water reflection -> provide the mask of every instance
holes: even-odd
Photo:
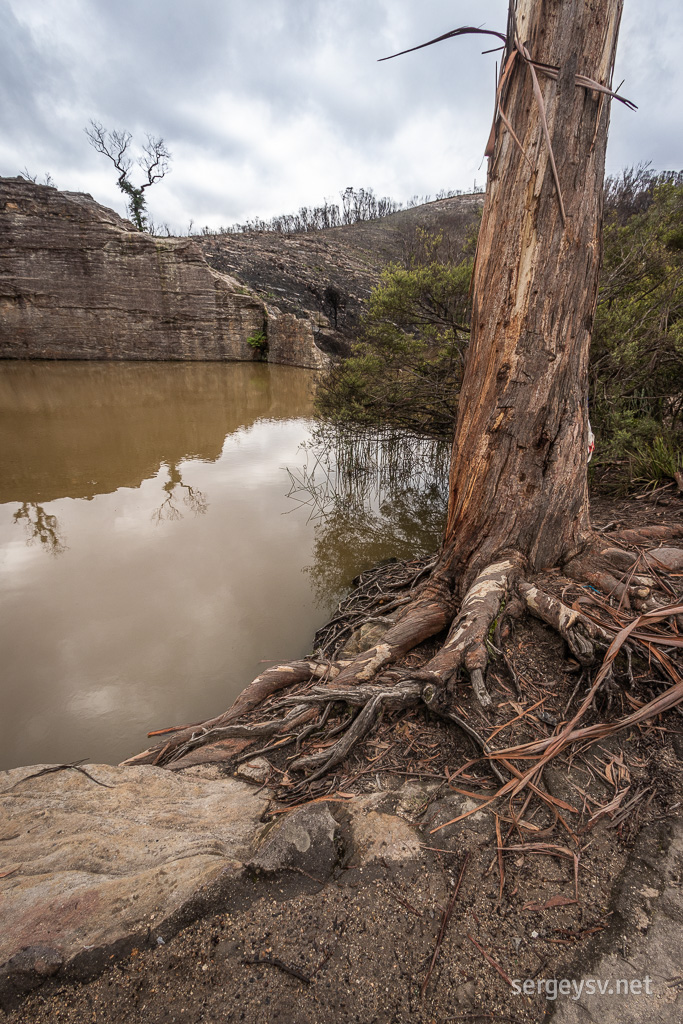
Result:
[[[0,427],[2,470],[0,477],[0,502],[30,502],[42,504],[64,497],[89,499],[125,487],[134,488],[157,473],[159,465],[176,466],[186,458],[214,462],[221,456],[226,436],[266,418],[279,420],[311,415],[311,373],[290,368],[274,368],[265,364],[183,363],[5,363],[0,367]]]
[[[430,552],[442,530],[445,461],[432,445],[312,428],[310,372],[265,364],[152,364],[6,363],[0,365],[0,637],[3,714],[0,723],[0,766],[92,758],[114,762],[144,747],[146,731],[177,722],[198,720],[223,710],[267,662],[301,657],[356,573],[382,559]]]
[[[344,429],[324,424],[313,429],[310,441],[303,446],[306,457],[303,467],[289,470],[291,500],[306,510],[314,526],[315,556],[313,564],[306,567],[320,600],[329,603],[336,602],[344,595],[357,572],[388,558],[422,557],[432,553],[443,530],[446,514],[449,459],[450,451],[447,443],[413,435],[400,435],[388,430]]]
[[[66,545],[61,535],[61,531],[56,515],[47,513],[41,505],[33,502],[23,502],[13,516],[13,521],[26,527],[27,543],[30,547],[37,540],[53,557],[62,553],[66,550]]]
[[[154,364],[4,363],[0,365],[0,637],[3,714],[0,718],[0,767],[40,761],[65,761],[87,756],[115,762],[144,745],[146,731],[168,722],[200,718],[228,706],[242,687],[262,668],[262,661],[302,656],[326,614],[300,569],[312,559],[312,531],[303,517],[287,517],[285,464],[296,459],[299,444],[309,435],[311,372],[288,368],[238,364]]]
[[[160,506],[152,512],[152,519],[159,524],[164,520],[180,519],[184,516],[177,503],[179,494],[182,502],[196,515],[204,515],[208,509],[208,500],[202,491],[183,482],[182,477],[177,465],[173,464],[167,467],[169,478],[163,489],[166,497]],[[186,493],[182,494],[183,489]]]

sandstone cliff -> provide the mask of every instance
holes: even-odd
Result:
[[[268,362],[321,369],[332,356],[348,354],[359,332],[361,312],[384,267],[391,261],[408,261],[420,229],[440,232],[455,255],[482,205],[482,195],[464,195],[405,210],[379,220],[304,234],[284,235],[263,232],[161,239],[136,231],[130,223],[84,194],[64,192],[18,178],[0,178],[0,358],[211,360],[254,361],[264,355],[248,341],[263,332],[267,340]]]
[[[260,355],[247,341],[262,331],[268,339],[268,361],[312,368],[324,366],[328,359],[314,341],[315,325],[308,316],[273,308],[244,284],[209,267],[199,247],[190,239],[161,239],[137,232],[132,225],[84,194],[62,192],[17,178],[0,180],[0,358],[84,359],[253,360]]]

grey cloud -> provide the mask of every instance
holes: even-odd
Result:
[[[82,130],[91,117],[110,127],[127,128],[141,141],[145,131],[164,136],[175,158],[171,175],[149,195],[154,218],[184,228],[190,218],[213,224],[291,210],[303,203],[314,203],[349,184],[368,186],[402,199],[442,187],[469,188],[475,175],[483,182],[482,152],[492,112],[495,55],[481,56],[489,41],[465,37],[380,64],[377,59],[465,23],[505,29],[506,0],[423,0],[271,0],[129,0],[74,0],[59,6],[40,0],[1,0],[4,30],[0,45],[0,174],[15,174],[26,164],[38,173],[50,170],[62,188],[83,188],[121,211],[124,207],[102,158],[90,149]],[[680,41],[683,17],[667,0],[633,0],[626,5],[618,72],[628,79],[623,91],[641,105],[639,114],[613,109],[609,162],[611,171],[646,158],[662,168],[683,165],[681,115],[675,104],[681,81],[680,61],[673,62],[671,38]]]

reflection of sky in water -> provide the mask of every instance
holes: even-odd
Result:
[[[165,498],[166,466],[136,489],[126,488],[85,501],[64,498],[45,506],[57,519],[67,550],[53,558],[40,543],[25,544],[11,504],[0,507],[0,636],[4,653],[3,688],[10,701],[2,753],[7,764],[13,762],[12,749],[22,750],[21,731],[27,727],[42,740],[55,730],[40,757],[118,758],[144,744],[145,731],[187,717],[196,718],[222,710],[258,670],[260,658],[290,658],[306,653],[314,629],[325,618],[300,570],[312,556],[313,532],[302,517],[281,515],[289,509],[283,463],[297,459],[297,447],[306,433],[305,420],[256,423],[234,446],[229,436],[218,462],[185,461],[178,466],[184,483],[203,491],[209,504],[204,515],[196,515],[178,498],[179,519],[156,521],[153,514]],[[84,734],[64,750],[59,741],[73,716],[81,720]],[[107,717],[105,736],[89,726],[88,719]]]
[[[301,371],[253,368],[262,399],[259,406],[244,367],[176,368],[146,367],[138,373],[97,367],[83,381],[90,395],[103,382],[102,393],[111,406],[84,417],[74,378],[61,366],[44,425],[23,414],[30,446],[21,450],[22,434],[0,421],[0,440],[10,434],[10,492],[0,497],[0,596],[3,714],[0,736],[1,766],[79,759],[116,761],[146,745],[146,731],[215,715],[226,708],[267,660],[289,660],[309,652],[315,629],[326,620],[338,588],[371,563],[395,553],[396,538],[413,543],[415,531],[363,512],[343,495],[331,518],[317,519],[286,496],[291,485],[284,467],[302,465],[301,443],[310,437],[308,376]],[[174,389],[169,422],[160,424],[157,407],[147,434],[143,399],[132,401],[129,388],[149,378],[150,387]],[[56,554],[48,539],[30,538],[38,516],[43,530],[52,523],[62,545]],[[15,392],[0,391],[0,405],[19,401],[21,374],[7,376]],[[60,401],[64,405],[63,434],[47,429]],[[135,487],[116,482],[136,478],[138,464],[153,468]],[[25,405],[34,410],[44,383],[41,375]],[[242,417],[234,408],[243,390],[250,410]],[[88,493],[91,478],[100,475],[105,493]],[[277,409],[278,379],[287,393]],[[67,494],[72,487],[80,496],[48,498],[49,494]],[[226,388],[233,421],[226,422]],[[352,522],[343,521],[343,505],[348,504]],[[49,445],[62,445],[54,458]],[[183,447],[199,457],[182,456]],[[36,464],[42,451],[46,465]]]

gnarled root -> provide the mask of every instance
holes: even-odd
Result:
[[[501,605],[522,569],[523,559],[518,555],[513,553],[510,557],[490,565],[479,574],[465,596],[459,613],[453,622],[443,648],[424,666],[442,686],[454,677],[463,665],[467,669],[477,698],[484,707],[492,702],[484,686],[484,674],[488,660],[486,640],[492,625],[499,613]]]
[[[313,678],[334,677],[341,670],[337,667],[306,660],[271,667],[254,679],[239,695],[231,707],[220,716],[191,726],[172,727],[166,730],[158,730],[148,735],[170,735],[169,739],[122,762],[123,766],[147,764],[163,765],[172,760],[175,751],[186,744],[198,745],[195,741],[205,737],[201,742],[208,742],[209,737],[214,735],[216,730],[225,728],[256,708],[275,692],[297,683],[305,682]],[[223,733],[223,739],[244,738],[244,733],[230,735]]]
[[[396,623],[389,628],[382,641],[350,661],[323,662],[304,660],[271,667],[250,683],[227,712],[203,723],[161,730],[149,735],[168,735],[167,740],[124,761],[122,765],[138,765],[142,764],[169,765],[178,768],[198,761],[193,753],[200,746],[211,743],[217,760],[224,760],[239,752],[256,739],[256,733],[229,733],[228,728],[280,690],[315,679],[335,681],[335,687],[364,684],[373,679],[379,671],[405,654],[422,641],[443,630],[451,620],[456,600],[444,581],[435,578],[427,581],[411,603],[398,615]],[[272,736],[284,732],[281,727],[271,729],[268,725],[268,734]]]
[[[679,526],[655,526],[636,529],[625,529],[612,532],[607,536],[623,544],[650,547],[654,543],[663,543],[670,540],[683,538],[683,525]]]
[[[661,548],[663,562],[657,560],[657,550],[645,552],[641,546],[648,546],[654,541],[663,541],[683,535],[683,528],[658,526],[634,530],[625,530],[614,532],[597,539],[577,557],[568,562],[564,569],[568,576],[580,583],[588,585],[609,599],[615,599],[624,610],[629,611],[634,608],[641,612],[648,612],[664,605],[667,589],[660,587],[660,571],[673,571],[683,563],[683,551],[676,548]],[[627,545],[636,546],[637,550],[628,550]],[[663,595],[656,594],[660,588]],[[668,596],[673,595],[669,589]]]
[[[529,611],[554,629],[562,636],[579,663],[583,665],[593,664],[596,658],[596,642],[607,648],[613,638],[608,632],[584,615],[526,581],[520,581],[517,588]]]
[[[298,759],[289,765],[289,771],[312,771],[307,780],[312,782],[343,761],[355,744],[366,735],[379,719],[384,708],[400,709],[412,706],[420,700],[422,687],[414,684],[399,684],[398,686],[382,689],[372,688],[363,694],[365,705],[336,744],[322,752]],[[319,701],[324,697],[330,698],[330,690],[323,695],[319,692],[315,695]],[[331,699],[340,699],[340,694],[338,690]],[[352,700],[356,701],[357,691],[353,691]],[[341,699],[348,700],[348,696],[344,694]]]
[[[234,760],[296,744],[294,758],[289,760],[288,772],[303,773],[306,785],[340,765],[379,720],[385,710],[404,710],[422,703],[469,734],[501,782],[509,786],[495,762],[514,775],[518,771],[509,765],[509,750],[502,758],[454,707],[451,684],[463,669],[468,673],[475,696],[483,707],[492,702],[484,684],[492,632],[504,601],[527,609],[561,635],[579,664],[591,665],[603,650],[617,651],[612,640],[626,625],[618,610],[606,618],[601,600],[603,625],[522,577],[525,559],[515,552],[501,554],[497,561],[480,572],[464,596],[457,616],[453,581],[436,565],[410,573],[404,592],[380,593],[381,600],[389,599],[393,616],[379,642],[349,660],[305,659],[267,669],[242,692],[228,712],[208,721],[149,734],[163,736],[161,743],[122,763],[164,765],[174,770],[201,761]],[[627,552],[616,535],[601,537],[569,565],[575,573],[601,571],[604,586],[621,585],[622,598],[638,597],[637,588],[648,589],[648,602],[674,592],[664,578],[678,556],[678,549],[666,549],[660,566],[654,554]],[[423,667],[391,666],[417,645],[451,626],[441,649]],[[339,737],[332,745],[313,753],[301,752],[303,742],[315,737]],[[680,605],[639,618],[644,625],[682,612]],[[327,723],[333,708],[341,705],[360,709],[331,725]],[[352,605],[353,629],[362,636],[362,603]],[[372,595],[364,619],[377,625],[377,595]],[[334,628],[341,644],[344,637],[342,606]],[[633,642],[660,643],[659,637],[635,633]],[[253,712],[267,702],[259,721],[253,721]],[[655,652],[664,667],[668,656]],[[273,700],[269,699],[284,690],[290,691]],[[631,538],[628,530],[618,536]]]
[[[396,623],[385,634],[382,641],[359,655],[342,669],[334,684],[339,686],[369,682],[383,668],[403,656],[424,640],[437,634],[447,627],[452,618],[455,608],[455,598],[446,583],[435,575],[425,587],[421,594],[398,615]]]

